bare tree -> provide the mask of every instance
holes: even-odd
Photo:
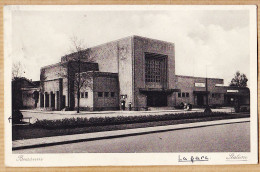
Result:
[[[78,38],[74,36],[71,38],[72,48],[72,53],[69,60],[75,63],[70,66],[70,67],[74,74],[75,73],[74,77],[71,79],[74,79],[74,89],[77,93],[77,113],[79,113],[80,109],[80,91],[82,87],[90,87],[91,83],[91,76],[86,72],[85,71],[87,70],[82,70],[83,64],[85,62],[93,62],[93,57],[91,57],[90,52],[91,51],[87,49],[83,40]]]
[[[43,95],[44,93],[44,82],[46,79],[47,78],[45,73],[45,69],[42,69],[40,75],[40,91]]]
[[[12,80],[16,79],[17,78],[22,77],[24,72],[24,69],[21,63],[22,62],[16,62],[18,63],[13,63],[12,66]]]

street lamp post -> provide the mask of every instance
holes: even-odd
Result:
[[[206,96],[207,94],[206,99],[206,106],[208,106],[208,80],[206,75]]]
[[[204,111],[205,114],[211,114],[212,112],[212,111],[208,103],[208,96],[209,96],[208,92],[209,94],[208,90],[208,86],[207,71],[207,65],[206,68],[206,80],[205,78],[206,82],[205,84],[206,88],[206,107]]]

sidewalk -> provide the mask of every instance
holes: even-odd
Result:
[[[201,127],[216,125],[220,125],[234,123],[246,122],[250,122],[250,118],[240,118],[238,119],[232,119],[224,120],[210,121],[194,123],[190,123],[174,125],[160,126],[155,127],[139,128],[122,130],[118,130],[101,132],[89,133],[70,135],[60,136],[48,137],[31,139],[21,140],[17,140],[12,142],[12,149],[15,150],[23,149],[40,147],[56,145],[63,144],[73,143],[85,141],[88,141],[104,139],[108,139],[120,137],[132,136],[136,135],[147,134],[157,132],[161,132],[165,131],[176,130]]]
[[[50,111],[40,110],[36,110],[24,109],[26,110],[21,110],[21,112],[39,113],[47,114],[51,114],[68,115],[75,115],[92,114],[113,114],[117,113],[124,114],[140,113],[146,114],[149,113],[167,112],[182,112],[186,110],[180,109],[174,109],[168,110],[170,109],[164,110],[160,110],[142,111],[124,111],[120,110],[112,111],[80,111],[78,114],[77,111]],[[224,108],[212,109],[214,111],[221,111],[226,112],[226,111],[230,112],[234,109],[233,108],[227,107],[222,107]],[[205,109],[203,108],[194,108],[189,112],[198,111],[202,111]]]
[[[84,115],[93,114],[116,114],[114,113],[121,114],[127,114],[140,113],[145,113],[143,114],[150,113],[167,112],[182,112],[185,110],[181,109],[176,109],[172,110],[162,110],[144,111],[124,111],[120,110],[114,111],[80,111],[78,114],[77,111],[53,111],[35,110],[21,110],[21,112],[39,113],[47,114],[51,114],[68,115],[81,115],[86,114]],[[192,109],[192,111],[198,111],[203,110],[198,108],[196,109]]]
[[[31,117],[32,119],[32,123],[34,123],[37,119],[40,120],[45,120],[43,119],[50,120],[55,120],[67,118],[76,118],[80,117],[81,118],[102,117],[108,117],[127,116],[151,115],[149,114],[157,115],[172,114],[181,113],[185,113],[202,112],[205,110],[203,109],[195,108],[197,109],[193,109],[190,111],[186,111],[181,109],[169,110],[165,110],[145,111],[92,111],[94,112],[86,111],[81,111],[80,113],[76,113],[76,111],[50,111],[30,110],[21,110],[22,113],[24,117]],[[212,109],[213,112],[228,112],[230,113],[232,111],[230,107],[225,109]]]

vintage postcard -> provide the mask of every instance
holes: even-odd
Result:
[[[147,6],[127,5],[97,6],[93,5],[73,6],[9,5],[4,7],[4,53],[5,143],[5,165],[15,167],[74,166],[160,165],[207,165],[230,164],[254,164],[258,163],[257,102],[257,32],[256,5],[235,5],[215,6],[211,5],[195,6],[177,6],[155,5]]]

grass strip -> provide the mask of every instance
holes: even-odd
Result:
[[[14,140],[27,139],[34,138],[49,137],[54,136],[69,135],[76,134],[89,133],[105,131],[120,130],[136,128],[154,127],[157,126],[172,125],[188,123],[219,120],[229,119],[240,118],[248,117],[251,115],[247,114],[229,114],[225,116],[217,116],[205,117],[185,119],[164,120],[156,121],[139,122],[131,123],[112,124],[108,125],[95,125],[97,126],[91,125],[92,126],[75,127],[67,128],[69,127],[63,128],[52,128],[50,129],[46,128],[42,128],[36,125],[24,126],[17,126],[13,127],[12,135],[12,139]]]

